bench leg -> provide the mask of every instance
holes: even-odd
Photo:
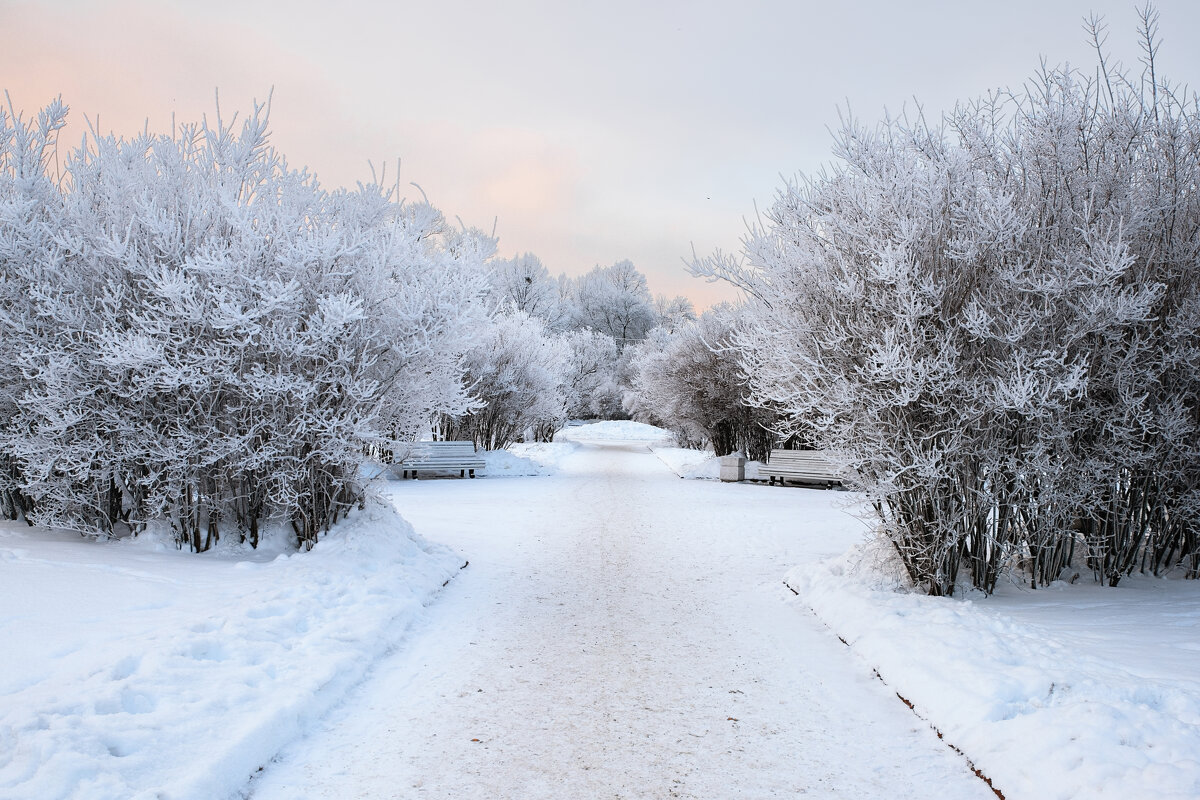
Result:
[[[469,470],[470,475],[470,479],[474,479],[476,476],[475,477],[475,472],[474,468]]]
[[[460,470],[460,478],[464,478],[466,477],[465,472],[465,470]]]

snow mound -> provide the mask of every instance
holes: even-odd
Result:
[[[155,798],[198,800],[232,796],[263,765],[363,678],[373,662],[397,645],[426,602],[463,563],[450,550],[423,542],[389,504],[374,498],[307,553],[254,554],[187,554],[150,539],[97,542],[12,524],[0,525],[0,635],[6,643],[0,654],[0,798]]]
[[[675,438],[670,431],[652,425],[626,420],[613,420],[587,423],[566,428],[557,432],[554,441],[624,441],[647,442],[671,442]]]
[[[685,478],[698,478],[719,479],[720,461],[711,450],[699,450],[675,447],[657,446],[652,446],[651,451],[669,468],[679,476]]]
[[[652,452],[676,474],[685,479],[699,479],[720,480],[720,457],[715,456],[712,450],[705,451],[656,445],[651,447]],[[745,465],[745,480],[759,480],[759,468],[762,464],[757,461],[747,461]]]
[[[487,477],[518,477],[539,476],[551,473],[544,467],[531,459],[516,455],[510,450],[479,451],[479,455],[484,459],[486,466],[481,474]]]
[[[515,463],[511,466],[503,466],[507,473],[500,473],[494,470],[492,460],[488,461],[488,475],[504,474],[539,475],[552,475],[558,473],[559,465],[563,458],[579,449],[577,443],[570,441],[537,443],[520,443],[510,445],[507,449],[508,459]]]
[[[1071,587],[1039,591],[1037,622],[1020,621],[1001,612],[994,597],[976,602],[900,593],[891,567],[879,572],[879,552],[856,548],[844,557],[792,570],[786,581],[818,615],[954,746],[959,747],[1008,798],[1194,798],[1200,795],[1200,687],[1195,668],[1195,636],[1200,624],[1200,601],[1194,588],[1180,581],[1145,580],[1156,600],[1145,600],[1121,588]],[[1137,649],[1150,648],[1166,658],[1123,656],[1120,633],[1105,632],[1112,610],[1093,601],[1088,590],[1127,593],[1110,602],[1144,604]],[[1175,659],[1176,670],[1161,666],[1185,650],[1192,659]],[[1153,601],[1174,612],[1155,616]],[[1141,669],[1140,661],[1158,663],[1156,669]],[[1083,627],[1090,635],[1072,636]],[[1078,589],[1085,601],[1073,599]]]

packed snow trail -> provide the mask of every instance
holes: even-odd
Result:
[[[761,798],[770,797],[907,798],[911,797],[994,798],[986,786],[802,607],[780,581],[793,562],[840,552],[853,536],[833,493],[679,479],[641,444],[595,444],[567,458],[559,475],[549,478],[414,481],[393,484],[392,499],[420,533],[459,548],[472,562],[428,611],[406,649],[382,662],[354,696],[307,737],[286,750],[250,787],[254,800],[309,798]]]

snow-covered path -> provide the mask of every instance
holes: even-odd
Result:
[[[995,798],[988,788],[839,643],[782,585],[781,576],[794,563],[843,551],[854,535],[834,493],[678,479],[641,444],[594,444],[568,457],[558,475],[546,478],[402,482],[390,488],[396,505],[422,535],[458,548],[472,561],[424,616],[405,649],[384,661],[343,707],[272,763],[250,787],[255,800],[287,798],[553,798],[912,797]]]

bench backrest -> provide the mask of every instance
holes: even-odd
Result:
[[[769,463],[790,464],[801,464],[814,463],[825,464],[829,463],[822,451],[774,449],[769,453]]]
[[[399,463],[404,464],[437,462],[441,464],[461,461],[465,463],[472,463],[481,462],[481,457],[475,449],[474,443],[470,441],[425,441],[415,443],[410,451]]]
[[[840,480],[840,476],[821,451],[776,449],[770,452],[767,464],[764,469],[769,474],[772,468],[779,470],[786,470],[804,474],[811,477],[835,480]]]
[[[422,441],[414,444],[411,453],[416,454],[443,455],[474,455],[476,451],[473,441]]]

